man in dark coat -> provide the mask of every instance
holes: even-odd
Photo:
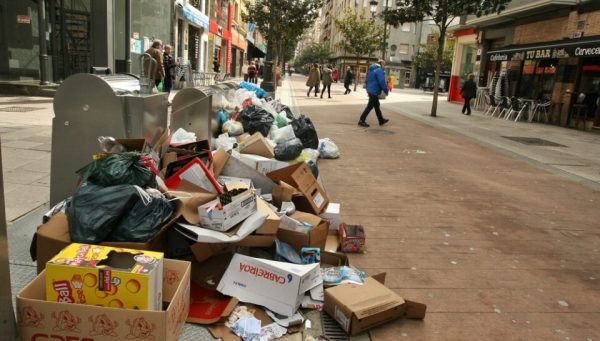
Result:
[[[474,80],[474,75],[470,74],[467,81],[464,83],[462,88],[460,92],[464,99],[464,105],[462,109],[462,113],[467,115],[471,115],[471,108],[470,103],[471,99],[476,97],[477,90],[477,86]]]
[[[164,66],[165,76],[163,84],[163,91],[168,93],[172,90],[173,78],[175,70],[174,69],[176,65],[175,61],[171,55],[171,45],[165,45],[163,57],[163,62]]]

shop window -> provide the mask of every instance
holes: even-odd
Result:
[[[411,72],[405,72],[404,85],[405,87],[409,87],[410,85]]]

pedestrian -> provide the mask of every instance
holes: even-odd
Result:
[[[161,45],[162,45],[162,41],[158,40],[154,40],[151,46],[145,53],[149,54],[157,63],[157,68],[154,75],[155,82],[155,86],[159,87],[158,86],[165,76],[165,71],[163,63],[163,55],[160,49]],[[146,73],[149,74],[150,63],[144,66],[147,71]]]
[[[171,49],[172,49],[171,45],[165,45],[164,49],[163,58],[164,68],[165,74],[163,84],[163,91],[170,94],[173,85],[173,81],[175,73],[176,64],[173,57],[171,55]]]
[[[471,108],[470,103],[471,99],[476,98],[477,86],[474,80],[474,75],[470,74],[467,81],[463,85],[460,92],[464,99],[464,105],[462,109],[462,114],[471,115]]]
[[[258,84],[257,83],[257,73],[258,71],[254,61],[252,61],[248,67],[248,78],[250,83]]]
[[[322,79],[323,89],[322,89],[320,98],[323,98],[323,95],[325,92],[326,89],[328,93],[328,98],[331,99],[331,84],[332,84],[334,80],[332,76],[333,71],[330,66],[331,65],[326,65],[323,69],[322,75]]]
[[[244,81],[248,82],[249,78],[248,70],[249,68],[248,61],[244,61],[244,63],[241,70],[243,77]]]
[[[333,81],[336,83],[338,82],[339,74],[339,72],[337,68],[333,68],[332,77]]]
[[[318,95],[318,89],[320,81],[321,76],[320,75],[319,65],[316,63],[314,63],[313,66],[309,72],[308,78],[306,84],[309,88],[308,93],[307,91],[307,96],[310,97],[311,90],[314,88],[315,90],[315,97],[319,96]]]
[[[215,73],[219,73],[220,71],[220,64],[218,59],[215,55],[213,62],[213,70]]]
[[[369,99],[368,104],[359,119],[358,125],[364,127],[370,127],[366,122],[367,117],[374,108],[380,125],[380,126],[389,122],[389,120],[383,117],[380,107],[379,97],[383,92],[387,96],[389,92],[388,88],[387,88],[385,72],[383,68],[385,65],[385,60],[379,60],[378,63],[371,64],[366,76],[366,88]]]
[[[345,94],[344,92],[345,95],[350,93],[351,91],[350,86],[352,83],[354,79],[354,75],[350,66],[349,65],[346,69],[346,72],[344,80]]]
[[[288,66],[288,73],[291,78],[293,71],[291,66]]]
[[[387,77],[387,87],[389,92],[391,92],[393,89],[393,83],[392,76],[388,76],[390,77]]]

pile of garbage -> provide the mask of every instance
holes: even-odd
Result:
[[[82,277],[72,289],[81,296],[69,303],[87,304],[81,300],[86,285],[107,297],[120,290],[124,280],[112,278],[106,268],[122,269],[126,262],[111,253],[135,255],[129,269],[152,259],[159,260],[163,275],[153,292],[163,298],[167,339],[175,339],[183,322],[206,324],[214,337],[226,339],[270,340],[311,328],[303,313],[307,310],[325,311],[333,317],[347,333],[354,335],[382,323],[401,317],[423,319],[426,309],[424,305],[406,300],[384,285],[385,274],[368,275],[350,265],[345,252],[365,252],[366,230],[360,225],[345,224],[341,220],[341,204],[330,202],[317,166],[318,158],[339,158],[339,149],[331,139],[320,139],[310,117],[294,114],[290,108],[276,100],[266,98],[263,90],[243,81],[228,104],[217,110],[213,139],[197,141],[195,133],[180,129],[154,142],[100,137],[98,154],[78,171],[79,185],[74,194],[48,211],[32,242],[32,253],[38,262],[38,273],[48,265],[58,269],[65,265],[84,267],[103,276]],[[125,337],[137,334],[124,322],[105,332]],[[34,281],[45,281],[49,292],[70,285],[45,276]],[[119,298],[122,315],[134,322],[134,310],[124,297]],[[40,303],[39,311],[52,310],[56,301]],[[113,307],[107,298],[106,306],[101,303],[93,307],[100,314],[102,307]],[[70,245],[77,245],[68,256],[60,253]],[[94,256],[93,250],[102,250],[105,259]],[[126,288],[138,294],[140,285]],[[135,250],[157,251],[149,256]],[[51,301],[66,295],[62,290]]]

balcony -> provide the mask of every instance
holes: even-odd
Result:
[[[499,14],[493,14],[481,17],[471,16],[467,16],[466,25],[471,26],[489,26],[525,17],[554,11],[565,8],[578,5],[579,0],[514,0],[506,7],[508,8]]]

